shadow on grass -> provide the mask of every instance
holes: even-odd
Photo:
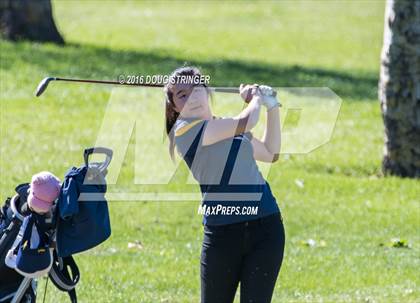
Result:
[[[211,86],[237,86],[241,83],[263,83],[279,87],[329,87],[342,98],[361,99],[377,99],[377,88],[378,76],[371,73],[344,72],[319,68],[311,68],[300,66],[271,65],[254,61],[224,60],[202,61],[174,55],[165,49],[157,49],[152,52],[142,52],[118,50],[87,45],[68,44],[65,48],[53,45],[30,44],[26,42],[14,44],[2,41],[2,68],[9,69],[13,68],[14,63],[22,61],[46,72],[39,77],[47,76],[91,78],[117,80],[119,74],[132,75],[167,74],[185,63],[200,67],[203,73],[211,76]]]

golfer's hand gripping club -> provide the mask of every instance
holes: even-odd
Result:
[[[275,107],[278,106],[280,107],[281,105],[276,96],[272,87],[264,85],[261,85],[257,88],[259,88],[262,94],[263,98],[262,97],[263,101],[262,104],[267,108],[265,109],[270,110]]]
[[[247,104],[249,103],[254,96],[259,96],[262,98],[261,103],[268,111],[276,106],[282,106],[276,97],[276,91],[274,91],[272,87],[264,85],[260,85],[256,84],[252,85],[246,85],[240,84],[239,91],[241,96]]]
[[[261,95],[261,93],[258,89],[258,85],[257,84],[251,85],[247,85],[241,84],[239,87],[239,93],[243,100],[247,103],[249,103],[255,95],[256,96]]]

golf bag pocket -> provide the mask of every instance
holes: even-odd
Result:
[[[22,227],[24,230],[22,238],[17,249],[15,269],[18,272],[22,275],[29,278],[37,278],[47,274],[51,268],[53,260],[52,254],[52,250],[49,246],[49,240],[47,234],[41,225],[43,218],[39,217],[37,219],[38,214],[31,214],[25,218]],[[40,224],[36,224],[36,222],[40,222]]]
[[[106,186],[104,173],[99,173],[95,175],[96,180],[90,180],[87,183],[87,175],[92,168],[92,165],[77,168],[73,167],[67,173],[64,180],[58,200],[57,223],[57,253],[59,257],[66,257],[79,252],[85,251],[98,245],[106,240],[111,235],[111,229],[107,202],[105,198]]]

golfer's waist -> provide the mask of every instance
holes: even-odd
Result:
[[[206,228],[212,229],[213,228],[221,228],[225,230],[228,229],[238,229],[252,227],[267,225],[274,223],[279,220],[283,220],[281,218],[281,213],[278,211],[274,213],[266,216],[238,222],[234,223],[222,224],[218,225],[206,224]]]

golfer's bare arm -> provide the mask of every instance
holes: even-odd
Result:
[[[209,120],[203,135],[203,139],[202,144],[207,145],[213,144],[217,142],[251,130],[257,124],[259,117],[261,105],[261,97],[257,96],[254,96],[245,109],[238,115],[234,117],[230,118],[223,118],[219,119]]]
[[[254,152],[254,158],[259,161],[266,162],[276,162],[279,156],[281,144],[280,116],[279,107],[277,106],[267,112],[267,122],[263,136],[261,140],[260,140],[253,136],[251,143],[252,143]]]

